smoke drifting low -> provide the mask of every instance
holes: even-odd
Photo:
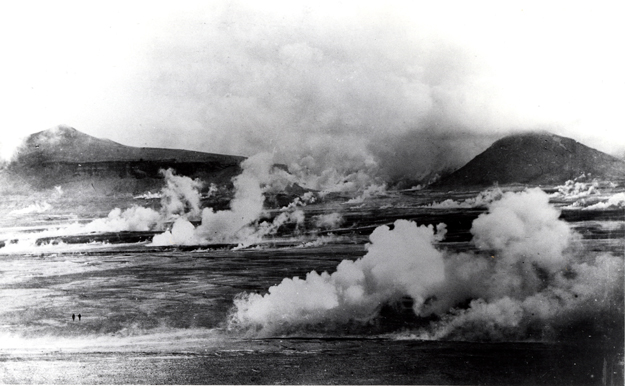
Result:
[[[296,205],[285,209],[282,213],[270,222],[261,220],[264,214],[264,193],[268,191],[281,190],[290,183],[288,174],[273,167],[273,155],[268,153],[261,153],[245,160],[241,165],[243,172],[233,179],[235,194],[230,204],[230,209],[217,211],[211,208],[205,208],[199,213],[199,206],[187,207],[181,216],[177,218],[171,230],[154,237],[152,245],[174,245],[220,243],[237,243],[245,245],[260,241],[266,235],[274,234],[280,226],[288,222],[298,224],[302,224],[304,217],[303,212],[297,210]],[[190,188],[189,194],[185,196],[184,202],[189,202],[188,197],[192,197],[194,204],[199,194],[188,181],[183,187]],[[194,214],[200,214],[201,224],[196,227],[189,220]],[[175,208],[181,208],[179,203]]]
[[[281,284],[270,288],[268,295],[251,294],[245,295],[235,300],[236,311],[233,317],[234,323],[245,326],[250,325],[260,325],[273,328],[285,323],[291,326],[301,324],[313,324],[329,320],[333,321],[346,322],[351,319],[366,320],[372,318],[380,304],[407,294],[415,300],[415,309],[420,309],[433,284],[444,279],[444,266],[441,254],[432,244],[436,237],[433,227],[418,227],[412,222],[398,220],[392,230],[385,226],[377,228],[370,237],[371,241],[366,256],[355,261],[346,260],[339,264],[336,272],[331,275],[325,272],[320,275],[314,271],[307,274],[305,281],[297,278],[283,280]],[[419,259],[413,259],[414,250],[422,251]],[[387,250],[393,250],[394,254],[388,255]]]
[[[379,227],[371,235],[367,255],[355,261],[344,260],[333,274],[311,272],[304,278],[285,279],[263,295],[254,293],[242,294],[235,301],[230,323],[231,328],[249,330],[262,334],[288,333],[320,324],[341,324],[351,321],[368,321],[375,318],[382,305],[392,303],[404,296],[412,297],[414,314],[420,317],[434,317],[436,321],[428,327],[409,333],[420,338],[487,339],[546,339],[557,336],[570,325],[588,323],[599,329],[617,323],[623,307],[622,259],[608,254],[590,255],[574,252],[578,237],[565,222],[558,219],[559,212],[548,204],[548,196],[538,188],[518,193],[505,193],[499,200],[489,204],[489,210],[474,221],[471,231],[477,253],[456,253],[442,249],[437,243],[445,234],[445,226],[427,227],[403,220],[396,221],[393,228]]]
[[[202,208],[200,191],[204,182],[175,174],[171,169],[161,171],[166,184],[158,194],[148,194],[135,197],[142,199],[160,198],[160,210],[135,205],[126,209],[114,208],[106,217],[97,219],[85,224],[77,223],[32,233],[17,233],[3,236],[12,244],[2,249],[8,254],[10,250],[16,253],[35,248],[38,239],[93,233],[163,231],[153,237],[151,246],[226,244],[246,246],[263,241],[268,236],[274,236],[283,226],[288,226],[292,235],[297,235],[304,229],[305,215],[301,207],[313,202],[327,192],[306,192],[281,209],[277,214],[271,214],[265,208],[265,194],[282,194],[295,184],[296,177],[275,165],[272,153],[260,153],[241,162],[242,172],[233,179],[234,195],[229,204],[230,208],[225,210],[216,210],[210,207]],[[316,229],[329,229],[339,226],[344,219],[337,213],[328,213],[312,217],[310,224]],[[53,206],[45,202],[10,212],[10,216],[52,210]],[[342,182],[332,187],[333,191],[354,190],[362,189],[361,182]],[[364,190],[357,200],[361,201],[378,191],[380,187],[373,185]],[[212,185],[205,198],[218,190]],[[62,195],[62,189],[58,186],[57,193]]]
[[[460,202],[451,199],[447,199],[441,202],[435,202],[424,207],[435,209],[467,208],[471,208],[486,207],[503,196],[503,191],[497,187],[482,191],[475,197],[466,199]]]
[[[182,218],[197,219],[201,214],[199,189],[204,185],[201,181],[192,179],[188,177],[175,175],[172,169],[160,170],[166,182],[159,195],[161,203],[161,209],[157,211],[153,209],[136,205],[124,210],[116,208],[110,212],[107,218],[97,219],[85,225],[70,227],[72,231],[81,233],[102,232],[137,231],[148,231],[162,229],[167,222]]]

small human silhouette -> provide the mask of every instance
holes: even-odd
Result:
[[[72,320],[74,321],[76,316],[74,315],[76,314],[72,314]]]
[[[81,314],[78,314],[78,318],[80,322],[81,319]]]

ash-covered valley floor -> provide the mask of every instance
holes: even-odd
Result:
[[[623,384],[623,253],[625,246],[624,192],[611,184],[573,183],[541,190],[512,187],[460,193],[435,193],[422,191],[382,192],[349,198],[339,194],[315,200],[309,195],[284,208],[243,215],[255,210],[253,198],[225,210],[163,220],[166,194],[126,198],[124,209],[107,214],[95,205],[74,215],[67,205],[60,210],[42,200],[23,208],[5,207],[0,265],[0,336],[0,379],[6,383],[189,383],[544,384]],[[228,228],[241,216],[245,227]],[[187,203],[181,211],[188,214],[195,209]]]

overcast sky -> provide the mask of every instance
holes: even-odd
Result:
[[[275,151],[278,159],[289,163],[309,154],[318,163],[360,163],[386,157],[390,163],[405,163],[426,166],[433,162],[460,162],[482,150],[492,141],[511,131],[545,129],[619,156],[625,152],[624,76],[622,2],[396,2],[388,1],[270,2],[262,1],[52,2],[1,2],[0,11],[2,138],[4,152],[22,136],[64,123],[95,137],[108,138],[126,145],[179,148],[250,156],[260,151]]]

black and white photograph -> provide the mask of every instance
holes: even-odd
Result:
[[[625,135],[625,31],[623,2],[449,1],[197,1],[33,1],[0,2],[0,117],[0,384],[136,384],[619,385],[624,385]]]

